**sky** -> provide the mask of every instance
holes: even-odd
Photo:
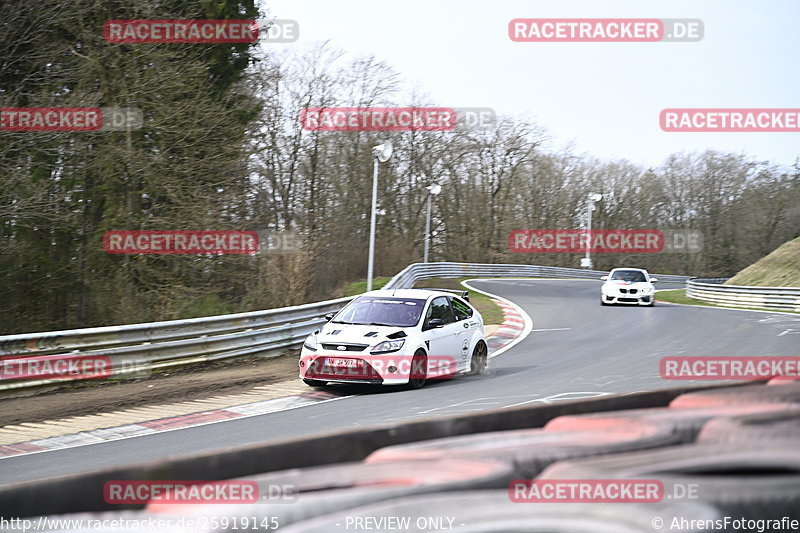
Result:
[[[736,133],[663,132],[659,126],[659,112],[667,108],[800,108],[800,2],[795,0],[671,0],[667,2],[640,0],[404,0],[397,2],[374,0],[264,0],[264,6],[272,17],[297,20],[301,38],[293,44],[261,44],[267,47],[303,50],[323,41],[352,55],[373,55],[396,69],[409,86],[428,96],[434,104],[449,107],[490,107],[500,114],[533,120],[549,132],[551,150],[566,147],[604,159],[623,159],[649,166],[661,164],[668,155],[679,151],[698,152],[710,149],[744,154],[790,166],[800,155],[800,133]],[[508,38],[508,22],[515,18],[618,18],[690,18],[703,20],[705,37],[699,42],[605,43],[519,43]]]

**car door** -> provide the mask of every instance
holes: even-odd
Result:
[[[459,331],[459,344],[460,348],[459,355],[459,366],[467,367],[466,366],[470,356],[470,348],[473,343],[473,339],[476,334],[482,334],[480,321],[473,318],[473,311],[471,307],[463,301],[456,297],[450,297],[456,320],[456,323],[460,326]]]
[[[429,361],[435,359],[439,365],[444,361],[452,361],[458,365],[460,361],[461,343],[461,324],[457,322],[449,299],[446,295],[432,299],[425,320],[426,328],[430,320],[436,318],[441,319],[444,323],[444,327],[428,329],[425,331],[428,342]]]

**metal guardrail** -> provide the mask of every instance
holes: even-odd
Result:
[[[770,287],[722,285],[729,278],[694,278],[687,281],[686,294],[689,297],[716,304],[734,307],[773,309],[796,311],[800,311],[800,287]]]
[[[253,355],[276,355],[284,349],[299,347],[306,336],[324,323],[324,315],[338,311],[353,298],[346,298],[262,311],[181,320],[70,330],[0,336],[0,370],[18,360],[35,358],[52,363],[54,359],[97,356],[108,358],[112,365],[108,377],[134,377],[167,367]],[[583,279],[597,279],[608,272],[590,270],[515,264],[481,264],[441,262],[412,264],[393,277],[384,288],[392,289],[411,288],[417,281],[431,278],[490,277],[537,277]],[[62,383],[65,379],[15,379],[4,371],[0,373],[0,392]],[[689,277],[656,275],[663,282],[685,282]],[[79,374],[66,379],[83,379]]]
[[[416,282],[425,279],[442,277],[449,278],[458,278],[471,276],[484,277],[529,277],[552,278],[587,279],[598,279],[609,272],[603,271],[519,264],[481,264],[440,262],[438,263],[419,263],[410,265],[390,280],[384,288],[395,289],[411,287]],[[680,276],[653,274],[659,281],[668,283],[672,282],[683,283],[691,278],[687,276]]]
[[[135,377],[161,368],[259,354],[277,353],[281,350],[298,346],[308,334],[324,323],[324,315],[340,310],[352,298],[342,298],[322,302],[262,311],[171,321],[26,334],[0,336],[0,363],[7,364],[9,359],[37,358],[41,361],[52,361],[52,354],[59,354],[66,358],[98,356],[108,358],[111,363],[110,377]],[[0,390],[11,390],[57,384],[65,379],[10,379],[4,371],[0,377]]]

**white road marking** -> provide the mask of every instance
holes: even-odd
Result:
[[[546,403],[550,403],[558,401],[563,401],[604,396],[614,394],[607,392],[567,392],[557,394],[543,398],[539,398],[506,406],[503,407],[503,409],[514,407],[537,402]]]
[[[443,406],[436,407],[422,411],[420,411],[416,414],[425,414],[441,409],[445,409],[469,405],[492,405],[498,402],[491,402],[487,403],[485,402],[477,403],[483,400],[492,400],[495,398],[478,398],[476,399],[471,399],[456,403]]]
[[[516,345],[527,337],[533,329],[533,320],[523,309],[516,304],[504,298],[485,291],[480,290],[470,285],[470,282],[491,281],[495,281],[498,279],[472,279],[461,282],[461,284],[469,289],[495,299],[499,300],[515,310],[524,321],[524,325],[522,330],[517,338],[488,355],[489,360],[500,355]]]

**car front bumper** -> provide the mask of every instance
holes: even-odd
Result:
[[[636,294],[609,294],[603,293],[602,298],[605,303],[612,304],[643,305],[649,305],[655,300],[655,293],[650,293],[644,294],[640,293]]]
[[[386,354],[355,353],[321,351],[313,352],[303,347],[299,363],[299,378],[340,383],[360,383],[380,385],[398,385],[407,384],[411,375],[411,366],[413,354],[394,353]],[[347,366],[340,363],[348,360]]]

